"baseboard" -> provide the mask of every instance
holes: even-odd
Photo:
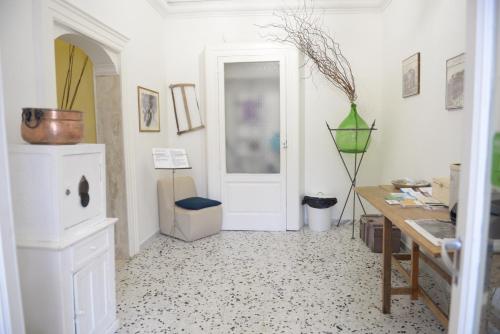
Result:
[[[160,232],[161,231],[157,230],[143,241],[141,242],[139,247],[139,251],[141,251],[148,247],[151,243],[160,233]]]

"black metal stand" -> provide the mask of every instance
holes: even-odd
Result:
[[[356,182],[359,170],[363,160],[369,142],[373,131],[377,130],[375,127],[375,119],[370,128],[362,129],[364,128],[355,128],[347,129],[331,128],[327,122],[325,122],[332,138],[338,153],[344,166],[350,180],[351,184],[346,200],[345,200],[337,226],[339,226],[341,221],[347,204],[352,192],[353,194],[353,203],[352,226],[352,239],[354,239],[356,204],[356,198],[357,198],[363,210],[364,214],[366,214],[366,211],[364,207],[360,197],[354,190],[356,186]],[[350,171],[339,147],[336,141],[333,132],[335,131],[356,131],[356,135],[355,139],[357,148],[358,131],[369,131],[368,137],[365,144],[363,151],[359,160],[358,159],[358,153],[354,153],[354,169],[352,173]]]
[[[172,175],[172,191],[173,219],[173,224],[171,234],[173,236],[177,226],[176,214],[175,207],[176,207],[175,200],[175,171],[181,169],[181,170],[186,169],[192,169],[192,167],[181,167],[179,168],[174,167],[170,168],[155,168],[157,169],[161,169],[172,170],[171,177]]]

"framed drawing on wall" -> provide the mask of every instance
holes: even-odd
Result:
[[[138,102],[139,124],[139,130],[142,132],[160,132],[160,120],[159,97],[159,93],[155,91],[142,87],[138,86]]]
[[[403,60],[402,65],[402,97],[405,98],[411,96],[420,94],[420,52],[419,52]]]
[[[204,128],[201,117],[194,84],[188,83],[183,83],[179,84],[174,84],[169,86],[171,90],[178,135],[191,131]]]
[[[445,105],[447,110],[462,109],[464,105],[464,85],[465,63],[465,54],[463,53],[455,57],[451,58],[446,61],[446,92]]]

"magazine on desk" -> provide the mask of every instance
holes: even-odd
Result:
[[[421,219],[417,220],[405,220],[406,224],[407,223],[428,240],[433,244],[437,246],[441,246],[442,242],[446,239],[450,239],[455,238],[456,230],[455,226],[451,222],[447,221],[438,220],[430,219]]]

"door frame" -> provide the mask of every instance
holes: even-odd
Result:
[[[0,230],[0,333],[25,333],[24,317],[23,312],[21,291],[18,270],[17,254],[14,230],[14,226],[11,191],[9,172],[7,141],[5,123],[5,112],[3,90],[3,84],[1,64],[0,59],[0,215],[1,219]]]
[[[459,199],[460,207],[457,225],[457,237],[463,246],[457,254],[458,274],[452,286],[452,293],[450,313],[450,325],[448,333],[475,333],[480,326],[487,256],[487,247],[489,215],[492,133],[492,94],[494,85],[495,51],[495,6],[496,0],[470,0],[467,7],[467,54],[466,77],[466,102],[465,109],[468,118],[465,124],[466,140],[463,169],[461,174]]]
[[[103,61],[98,64],[94,64],[94,70],[104,75],[119,75],[122,112],[122,120],[125,184],[127,192],[126,201],[127,210],[128,243],[129,257],[133,256],[140,252],[139,228],[137,181],[135,162],[136,156],[134,140],[136,136],[136,130],[134,126],[135,115],[124,110],[128,96],[125,90],[127,86],[127,58],[124,51],[130,40],[128,37],[88,14],[83,10],[66,0],[51,0],[46,2],[36,2],[38,12],[42,13],[41,28],[36,30],[37,38],[40,42],[40,56],[43,66],[39,66],[40,70],[37,80],[41,82],[40,87],[44,88],[41,101],[45,101],[46,105],[57,105],[57,101],[54,87],[56,87],[55,72],[54,40],[62,35],[80,35],[97,43],[92,48],[93,52]],[[86,49],[86,53],[91,54],[90,49]]]
[[[297,50],[283,45],[270,43],[248,44],[228,44],[209,46],[205,48],[205,79],[206,83],[205,100],[207,139],[207,176],[208,196],[215,199],[222,200],[223,164],[222,166],[221,135],[219,111],[220,103],[219,81],[221,73],[219,73],[219,58],[224,57],[256,57],[283,58],[282,64],[284,76],[283,81],[284,108],[286,115],[286,139],[287,143],[286,156],[286,194],[285,199],[286,211],[286,230],[299,230],[303,225],[303,216],[300,201],[303,194],[303,178],[300,159],[303,154],[303,132],[301,128],[303,114],[299,104],[299,56]]]

